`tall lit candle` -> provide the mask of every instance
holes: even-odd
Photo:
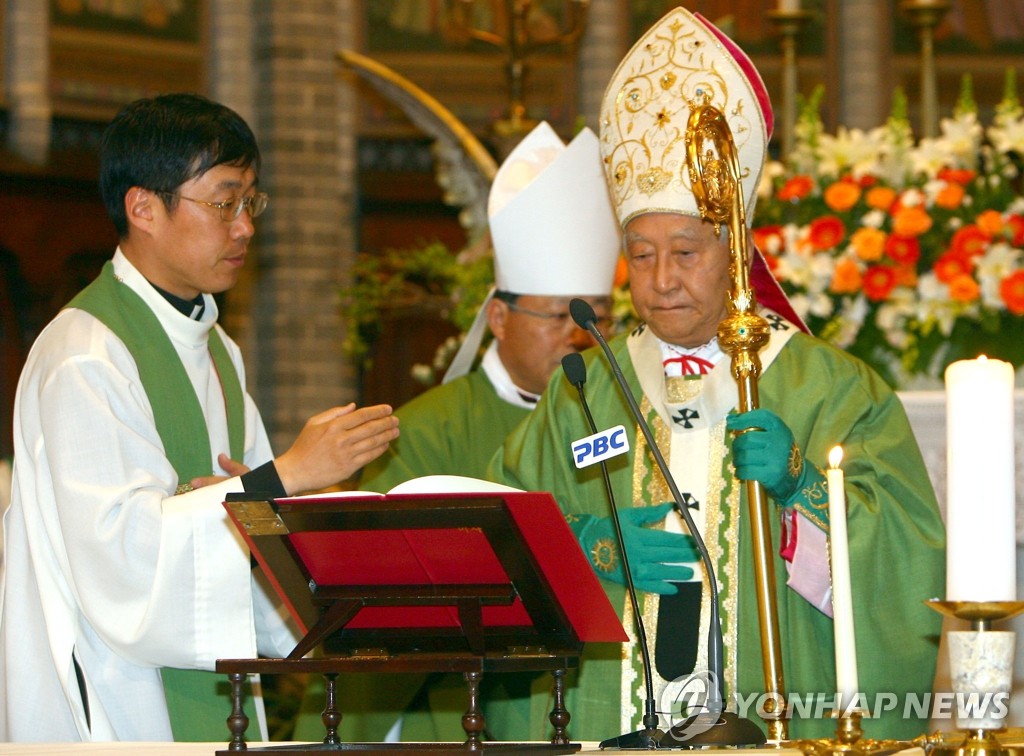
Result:
[[[837,692],[841,698],[840,705],[845,709],[853,703],[859,687],[854,626],[852,591],[850,575],[847,518],[843,470],[839,467],[844,453],[839,445],[829,452],[829,469],[825,472],[828,486],[830,531],[829,539],[831,570]]]
[[[779,0],[778,7],[778,12],[789,13],[795,13],[800,11],[800,0]]]
[[[982,356],[975,360],[957,361],[948,366],[945,373],[947,433],[947,500],[946,504],[947,566],[946,601],[1011,601],[1016,599],[1015,542],[1015,504],[1013,367],[1006,362]]]

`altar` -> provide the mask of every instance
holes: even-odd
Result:
[[[0,744],[0,756],[74,756],[80,754],[84,756],[212,756],[215,751],[224,747],[224,743],[121,743],[31,744]],[[801,756],[803,752],[793,749],[745,749],[743,753],[750,756]],[[602,750],[594,743],[583,743],[579,753],[603,754],[610,756],[627,753],[636,755],[637,751]],[[736,754],[736,749],[701,750],[705,756]],[[906,750],[907,756],[923,756],[923,749]],[[274,746],[289,745],[283,743],[254,744],[254,746]],[[482,751],[466,751],[470,754],[478,754]],[[391,751],[389,753],[398,754],[402,751]],[[366,754],[371,752],[361,751]]]

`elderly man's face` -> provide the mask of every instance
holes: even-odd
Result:
[[[726,297],[730,282],[729,266],[730,256],[728,245],[717,236],[713,225],[698,218],[671,213],[649,213],[635,218],[627,224],[624,236],[625,253],[629,268],[631,294],[636,311],[658,337],[667,342],[684,347],[697,347],[711,340],[716,334],[719,323],[726,315]]]

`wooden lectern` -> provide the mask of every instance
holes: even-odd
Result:
[[[323,744],[250,749],[283,754],[338,750],[410,750],[419,753],[462,753],[480,750],[541,750],[555,755],[576,752],[581,745],[569,742],[564,694],[565,671],[578,665],[583,643],[627,641],[623,627],[550,493],[500,491],[481,493],[340,495],[256,500],[235,494],[224,505],[305,636],[286,659],[217,660],[216,670],[227,674],[232,685],[231,740],[224,754],[247,750],[244,733],[249,723],[242,706],[243,684],[248,674],[317,673],[326,677]],[[335,704],[336,685],[343,685],[345,672],[462,672],[467,684],[467,709],[462,719],[465,743],[341,743],[337,733],[343,714]],[[485,721],[477,699],[483,673],[551,671],[554,691],[550,720],[555,729],[551,743],[502,743],[481,741]],[[318,647],[318,656],[303,658]]]

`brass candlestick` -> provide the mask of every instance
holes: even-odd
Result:
[[[1024,611],[1024,601],[995,601],[991,602],[930,600],[927,605],[945,616],[968,621],[971,625],[971,631],[957,634],[947,633],[947,640],[956,639],[960,651],[951,647],[951,672],[956,695],[1005,695],[1007,699],[1012,688],[1013,632],[993,632],[992,622],[1013,618]],[[1006,732],[1002,722],[1005,712],[1000,716],[990,715],[980,710],[960,716],[959,705],[957,701],[957,729],[962,733],[958,743],[941,734],[932,737],[929,750],[930,756],[1019,756],[1024,750],[1000,743],[996,735]]]
[[[791,11],[773,10],[766,13],[767,17],[775,27],[780,37],[780,45],[783,56],[781,72],[782,97],[781,104],[781,121],[782,155],[784,160],[790,153],[794,145],[797,105],[798,83],[797,48],[796,39],[801,29],[814,15],[809,11]]]
[[[534,5],[533,0],[505,0],[503,26],[508,32],[503,36],[488,29],[474,27],[467,13],[476,0],[454,0],[452,7],[452,31],[457,38],[482,42],[496,47],[506,54],[506,70],[509,88],[509,106],[506,117],[495,122],[494,131],[499,141],[513,146],[538,123],[527,118],[523,92],[527,58],[539,49],[553,45],[571,48],[584,32],[589,0],[565,0],[565,24],[555,32],[538,36],[530,33],[530,15]],[[502,152],[507,153],[502,143]]]
[[[901,0],[900,6],[918,32],[921,48],[921,128],[923,137],[930,138],[937,135],[938,123],[937,85],[934,61],[934,30],[950,8],[949,0]]]
[[[799,749],[809,756],[870,756],[874,754],[890,754],[912,747],[925,747],[931,744],[927,736],[922,736],[911,741],[864,739],[861,723],[864,716],[871,716],[866,709],[852,708],[836,710],[832,715],[837,721],[835,735],[831,738],[796,740],[783,743],[782,747]]]

